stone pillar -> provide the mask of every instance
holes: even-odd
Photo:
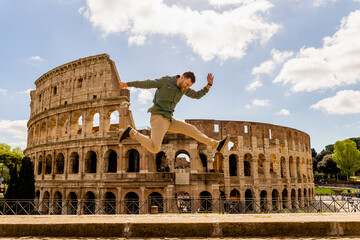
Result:
[[[139,198],[139,211],[140,215],[142,213],[149,213],[149,203],[147,204],[145,204],[147,199],[146,200],[145,192],[146,188],[144,187],[140,187],[141,192],[141,196]]]
[[[116,188],[117,190],[117,203],[118,203],[116,207],[116,213],[119,214],[123,214],[127,213],[125,211],[125,202],[122,195],[122,187],[118,187]]]

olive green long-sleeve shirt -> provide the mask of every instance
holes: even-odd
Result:
[[[159,79],[152,80],[138,81],[134,81],[126,83],[130,87],[142,88],[144,89],[157,88],[153,101],[153,106],[147,111],[153,114],[160,114],[167,118],[171,119],[176,105],[180,100],[184,94],[191,98],[199,99],[205,95],[209,90],[205,87],[198,91],[196,91],[190,88],[182,92],[177,84],[177,79],[181,76],[178,75],[174,76],[165,76]]]

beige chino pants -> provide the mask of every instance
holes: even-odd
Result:
[[[163,139],[167,131],[176,133],[180,133],[188,136],[193,138],[198,141],[212,147],[212,148],[216,149],[219,143],[219,141],[210,138],[201,132],[194,126],[190,124],[183,121],[177,120],[173,118],[172,121],[164,116],[157,114],[152,114],[150,119],[151,131],[151,136],[149,137],[140,133],[133,128],[130,132],[130,137],[136,140],[144,147],[153,153],[157,153],[160,151]]]

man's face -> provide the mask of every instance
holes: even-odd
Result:
[[[194,84],[191,82],[191,78],[184,78],[183,75],[179,84],[179,87],[181,91],[184,91],[192,86]]]

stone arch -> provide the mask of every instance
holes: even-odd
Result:
[[[276,156],[275,154],[271,154],[270,157],[270,172],[273,173],[277,173],[277,161]]]
[[[37,166],[37,174],[40,175],[42,174],[43,168],[43,156],[41,155],[40,154]]]
[[[97,154],[93,151],[88,151],[85,158],[85,173],[96,173],[97,171]]]
[[[201,212],[211,212],[212,208],[212,194],[207,191],[202,191],[199,195],[200,200],[199,203],[200,203],[199,210]]]
[[[76,193],[75,192],[71,192],[68,194],[67,201],[67,214],[74,215],[76,215],[78,210],[78,198]]]
[[[118,160],[117,153],[113,150],[109,149],[105,154],[104,156],[105,164],[105,168],[107,173],[116,173],[117,171],[117,164]]]
[[[70,156],[70,163],[69,168],[70,166],[69,173],[74,174],[80,173],[79,172],[79,154],[76,152],[72,152]]]
[[[240,193],[237,189],[233,189],[230,193],[230,200],[233,201],[239,201],[240,199]]]
[[[204,172],[208,172],[207,156],[205,154],[201,153],[199,155],[203,168]]]
[[[99,112],[97,112],[93,114],[92,119],[92,133],[94,133],[99,132],[100,128],[100,116]]]
[[[229,213],[241,213],[242,211],[242,206],[240,200],[240,192],[236,189],[234,189],[230,192],[228,204],[226,207],[227,207],[226,211]]]
[[[56,134],[56,120],[52,118],[49,121],[49,139],[51,139],[55,138]]]
[[[63,153],[59,153],[56,158],[56,161],[55,174],[63,174],[64,172],[64,167],[65,159]]]
[[[68,134],[68,130],[69,124],[68,118],[67,116],[63,116],[60,120],[59,125],[59,136],[62,137],[67,135]]]
[[[296,159],[296,175],[295,175],[297,178],[301,178],[302,174],[301,173],[301,164],[300,159],[298,156]]]
[[[95,195],[92,191],[88,191],[85,195],[84,198],[83,209],[83,213],[86,214],[95,214],[96,207],[95,205],[95,201],[96,199]]]
[[[253,208],[253,193],[251,189],[247,189],[245,192],[245,210],[247,211],[251,211],[255,210]]]
[[[260,175],[265,173],[265,159],[266,161],[265,155],[261,153],[262,154],[259,154],[257,162],[258,168],[258,174]]]
[[[129,192],[125,195],[124,200],[124,202],[126,214],[139,214],[139,197],[137,193],[133,192]]]
[[[48,154],[46,158],[45,165],[45,174],[51,174],[52,172],[52,155],[50,154]]]
[[[229,157],[229,175],[232,176],[237,176],[238,174],[237,175],[238,169],[238,158],[235,154],[231,154]]]
[[[190,160],[191,162],[190,154],[185,150],[180,150],[176,152],[175,157],[175,169],[190,169]]]
[[[43,207],[42,212],[45,214],[49,214],[50,202],[50,195],[48,191],[45,191],[43,195]]]
[[[292,209],[296,209],[297,208],[296,195],[296,191],[297,190],[293,189],[291,191],[291,207]]]
[[[114,193],[110,192],[106,192],[105,195],[105,207],[104,205],[105,210],[105,214],[116,214],[116,198]]]
[[[221,153],[217,153],[214,155],[213,166],[215,172],[223,173],[223,160],[224,158],[222,154]]]
[[[138,151],[134,149],[129,149],[126,154],[127,164],[127,172],[139,172],[140,168],[140,155]]]
[[[74,120],[72,124],[71,125],[71,129],[72,135],[80,135],[82,133],[83,125],[83,118],[81,113],[78,113],[74,115]]]
[[[108,131],[119,131],[120,127],[120,118],[119,111],[117,110],[111,110],[113,111],[109,111],[108,114],[106,121],[107,123],[107,127]]]
[[[160,193],[156,192],[152,192],[148,197],[149,207],[149,212],[151,212],[151,208],[152,206],[156,206],[158,207],[158,211],[159,213],[163,213],[164,211],[164,206],[163,197]]]
[[[180,191],[182,192],[175,193],[175,197],[177,206],[180,212],[191,212],[192,207],[191,206],[191,199],[190,194],[184,191]]]
[[[280,203],[279,192],[275,189],[273,189],[272,194],[272,205],[273,211],[278,211],[280,208]]]
[[[283,209],[287,209],[288,207],[288,192],[286,188],[284,188],[282,192],[282,203]]]
[[[285,157],[282,156],[280,159],[281,169],[281,178],[285,178],[286,176],[286,162]]]
[[[252,176],[251,171],[252,155],[248,153],[246,155],[245,153],[244,160],[244,176],[251,176],[251,174]]]
[[[40,131],[40,142],[45,142],[47,137],[47,125],[45,121],[41,124]]]
[[[262,192],[261,190],[260,197],[260,208],[263,212],[264,211],[268,210],[267,204],[268,206],[267,199],[267,192],[268,191],[264,190]]]
[[[54,214],[61,215],[62,213],[62,194],[58,191],[56,191],[54,195],[53,206],[53,210]]]
[[[155,157],[156,165],[156,171],[159,172],[170,171],[167,160],[167,156],[165,152],[161,151],[160,152],[156,154],[156,159]]]

